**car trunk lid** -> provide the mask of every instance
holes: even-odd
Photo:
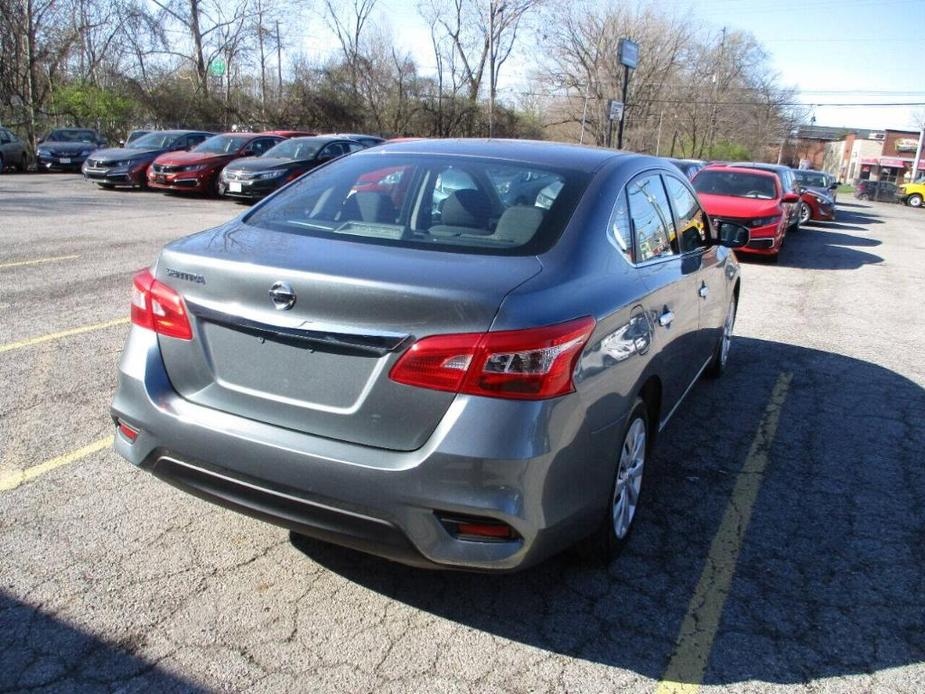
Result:
[[[162,355],[173,387],[188,400],[245,417],[316,435],[394,450],[415,450],[428,439],[455,396],[451,393],[404,386],[389,380],[389,370],[405,348],[419,336],[488,330],[505,294],[540,271],[541,265],[534,256],[508,257],[422,250],[318,238],[234,223],[175,242],[162,251],[155,277],[183,294],[195,335],[190,342],[159,335]]]

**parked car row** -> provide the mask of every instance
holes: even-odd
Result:
[[[128,187],[149,188],[165,191],[221,195],[244,199],[258,199],[319,164],[381,142],[382,138],[369,135],[345,135],[317,136],[307,131],[281,130],[252,133],[237,132],[218,134],[203,131],[171,130],[150,132],[128,142],[121,148],[94,150],[81,165],[84,176],[104,188]]]

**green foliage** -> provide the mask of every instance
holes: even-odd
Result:
[[[53,92],[52,102],[55,111],[59,114],[69,116],[77,126],[98,127],[105,129],[107,124],[111,124],[129,122],[141,109],[140,105],[132,98],[113,89],[108,89],[81,82],[73,82],[57,85]]]
[[[747,161],[752,158],[751,153],[747,147],[739,143],[725,140],[719,142],[715,142],[713,146],[711,159],[723,161]]]

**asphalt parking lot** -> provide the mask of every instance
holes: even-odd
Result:
[[[617,692],[725,692],[924,692],[925,683],[925,212],[900,206],[843,199],[837,223],[813,225],[788,238],[779,263],[743,262],[743,290],[729,372],[721,381],[698,383],[661,438],[644,485],[644,503],[631,544],[620,560],[602,569],[565,554],[523,573],[504,576],[425,572],[289,536],[286,531],[210,506],[136,470],[111,451],[108,409],[128,320],[130,278],[170,239],[223,221],[244,208],[229,202],[95,189],[75,175],[3,175],[0,183],[0,691],[60,691]]]

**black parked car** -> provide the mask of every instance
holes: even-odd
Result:
[[[224,196],[251,200],[262,198],[293,179],[325,162],[365,148],[362,143],[336,136],[313,136],[288,139],[274,146],[259,156],[245,157],[233,161],[222,171],[218,185],[219,193]]]
[[[64,171],[80,171],[82,164],[91,153],[101,147],[106,147],[106,142],[102,135],[94,129],[78,128],[61,128],[53,130],[40,140],[37,150],[37,166],[39,171],[59,170]]]
[[[890,202],[898,202],[900,198],[900,189],[896,184],[885,181],[859,180],[855,187],[855,197],[860,200],[872,200]]]
[[[204,131],[170,130],[151,132],[131,141],[121,148],[102,149],[94,151],[81,168],[85,178],[105,188],[113,188],[118,186],[137,187],[144,188],[147,183],[147,170],[156,157],[166,152],[190,149],[214,135]]]

